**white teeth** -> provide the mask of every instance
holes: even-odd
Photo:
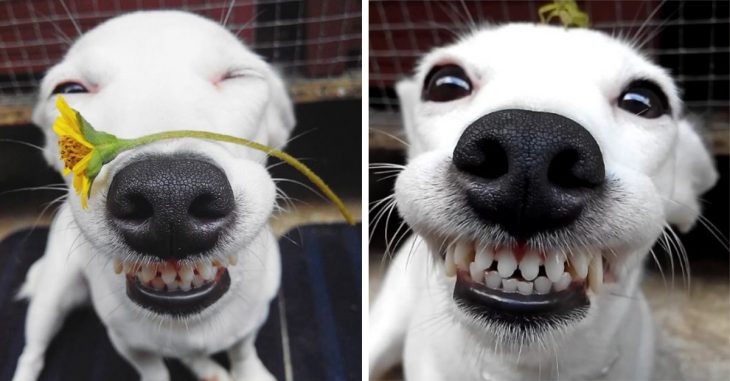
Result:
[[[138,273],[138,277],[142,283],[146,283],[150,281],[156,277],[157,270],[155,265],[144,265]]]
[[[189,291],[191,288],[191,281],[180,281],[178,285],[181,290],[184,291]]]
[[[483,282],[485,276],[484,272],[487,268],[479,268],[476,262],[473,262],[469,264],[470,275],[472,280],[481,283]]]
[[[525,280],[534,280],[537,276],[539,272],[539,268],[541,260],[540,255],[536,252],[532,251],[528,251],[525,255],[521,261],[519,266],[521,274]]]
[[[174,266],[168,263],[163,264],[165,265],[160,266],[161,277],[162,279],[168,286],[174,283],[177,276],[177,273]]]
[[[588,256],[583,253],[579,253],[573,255],[570,259],[571,268],[574,270],[572,272],[575,277],[579,279],[583,279],[587,276],[588,272]]]
[[[454,254],[454,260],[456,265],[458,269],[465,270],[469,270],[469,263],[472,262],[474,253],[472,245],[465,242],[459,242],[455,245]]]
[[[517,268],[517,263],[515,258],[510,250],[505,248],[500,250],[497,254],[497,259],[498,263],[497,268],[501,277],[503,278],[507,278],[511,276]]]
[[[174,281],[171,283],[166,283],[167,289],[169,291],[174,291],[178,289],[178,283]]]
[[[196,269],[200,275],[204,280],[211,280],[213,279],[215,275],[215,271],[213,267],[209,263],[201,262],[196,265]]]
[[[502,280],[502,284],[504,291],[509,292],[513,292],[517,290],[518,282],[516,279],[511,278],[509,279],[504,279]]]
[[[125,262],[127,261],[123,262],[123,272],[126,274],[132,272],[132,264],[129,262]]]
[[[236,255],[230,255],[228,258],[229,263],[231,266],[235,266],[237,263],[238,259]]]
[[[453,246],[450,245],[447,249],[446,255],[445,258],[445,271],[447,276],[450,277],[456,275],[456,266],[454,262],[454,251]]]
[[[487,287],[494,289],[499,289],[500,286],[502,282],[502,278],[501,277],[497,271],[490,271],[486,274],[485,278],[485,282]]]
[[[193,278],[192,283],[193,287],[197,287],[196,288],[201,286],[204,284],[204,280],[198,275],[197,275]]]
[[[123,266],[122,262],[118,259],[114,259],[113,264],[114,272],[117,274],[121,274],[123,270]]]
[[[589,286],[595,293],[599,293],[603,284],[603,266],[602,255],[598,254],[594,255],[589,265],[588,272],[588,278]]]
[[[524,295],[528,295],[532,294],[533,288],[533,283],[531,282],[521,282],[521,281],[517,283],[517,288],[518,292]]]
[[[547,276],[552,282],[556,282],[560,280],[560,278],[564,271],[564,264],[562,255],[555,252],[552,252],[546,255],[545,264],[545,268]]]
[[[558,282],[554,283],[554,287],[555,291],[561,291],[567,289],[570,284],[572,280],[571,276],[567,273],[563,273],[561,276],[560,280]]]
[[[546,277],[544,276],[538,276],[534,281],[534,287],[535,291],[539,294],[545,294],[549,292],[551,287],[552,282]]]
[[[593,249],[583,250],[579,253],[571,253],[569,259],[563,251],[543,252],[528,248],[518,264],[515,255],[509,247],[501,247],[496,253],[494,247],[479,243],[463,242],[456,242],[446,247],[445,258],[445,273],[449,277],[468,271],[472,281],[482,284],[491,289],[502,290],[506,292],[518,292],[525,295],[536,294],[546,294],[552,291],[558,292],[568,289],[573,282],[587,282],[588,288],[597,293],[601,290],[603,283],[603,261],[600,251]],[[178,286],[184,280],[192,279],[192,286],[197,287],[206,281],[214,279],[218,270],[218,260],[212,263],[200,262],[196,267],[197,276],[194,277],[183,269],[179,269]],[[236,260],[234,255],[228,258],[229,264],[235,264]],[[520,272],[515,277],[515,271],[519,268]],[[492,267],[496,261],[496,272]],[[543,270],[545,275],[538,276]]]
[[[180,279],[182,283],[185,283],[190,284],[194,276],[194,274],[193,269],[189,266],[182,266],[179,271]]]
[[[152,287],[157,290],[161,290],[165,288],[165,282],[160,278],[154,278],[151,282]]]
[[[490,267],[494,259],[494,251],[490,248],[479,245],[476,251],[474,262],[477,266],[477,268],[486,269]]]

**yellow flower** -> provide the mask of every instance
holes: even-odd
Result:
[[[64,163],[64,176],[72,171],[74,178],[73,185],[77,193],[81,198],[82,207],[87,208],[87,200],[91,184],[91,180],[87,174],[88,167],[94,153],[94,147],[83,135],[81,129],[81,119],[77,112],[72,109],[61,96],[57,97],[56,105],[60,112],[53,126],[53,129],[59,137],[58,144],[59,144],[60,156]]]

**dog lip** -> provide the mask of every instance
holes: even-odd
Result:
[[[491,289],[479,283],[471,281],[467,273],[460,271],[457,275],[453,294],[453,298],[457,304],[470,312],[490,320],[494,320],[508,324],[531,325],[540,323],[535,318],[551,318],[562,317],[574,319],[585,313],[590,303],[585,288],[580,285],[575,284],[562,291],[553,291],[546,294],[535,294],[525,295],[515,292],[507,292],[500,290]]]
[[[231,280],[227,269],[221,268],[213,281],[203,286],[185,291],[180,290],[172,291],[158,290],[141,284],[139,280],[135,277],[126,277],[126,284],[127,296],[138,305],[142,307],[163,315],[185,316],[200,312],[214,303],[222,297],[229,289]]]

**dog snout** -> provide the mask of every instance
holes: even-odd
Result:
[[[578,123],[566,117],[552,113],[513,109],[499,111],[485,115],[470,125],[464,132],[455,148],[452,161],[460,173],[457,177],[466,191],[467,202],[480,218],[488,223],[499,225],[516,239],[525,240],[539,233],[558,229],[574,222],[587,204],[599,198],[605,178],[604,162],[599,146],[590,133]]]
[[[226,226],[231,223],[235,206],[233,193],[225,173],[218,167],[202,159],[174,156],[146,158],[127,165],[114,176],[107,197],[107,208],[109,219],[129,247],[140,253],[167,259],[179,259],[213,250]]]

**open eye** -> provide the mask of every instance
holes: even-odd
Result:
[[[422,100],[426,101],[441,102],[448,102],[469,96],[472,92],[472,85],[470,79],[462,68],[456,65],[435,66],[428,74],[425,79],[422,94]]]
[[[641,117],[651,119],[657,118],[669,112],[668,100],[663,91],[655,83],[648,81],[643,80],[630,83],[618,98],[618,106],[622,109]]]
[[[64,82],[57,85],[53,90],[51,94],[63,94],[84,93],[89,93],[88,89],[80,83],[76,82]]]

